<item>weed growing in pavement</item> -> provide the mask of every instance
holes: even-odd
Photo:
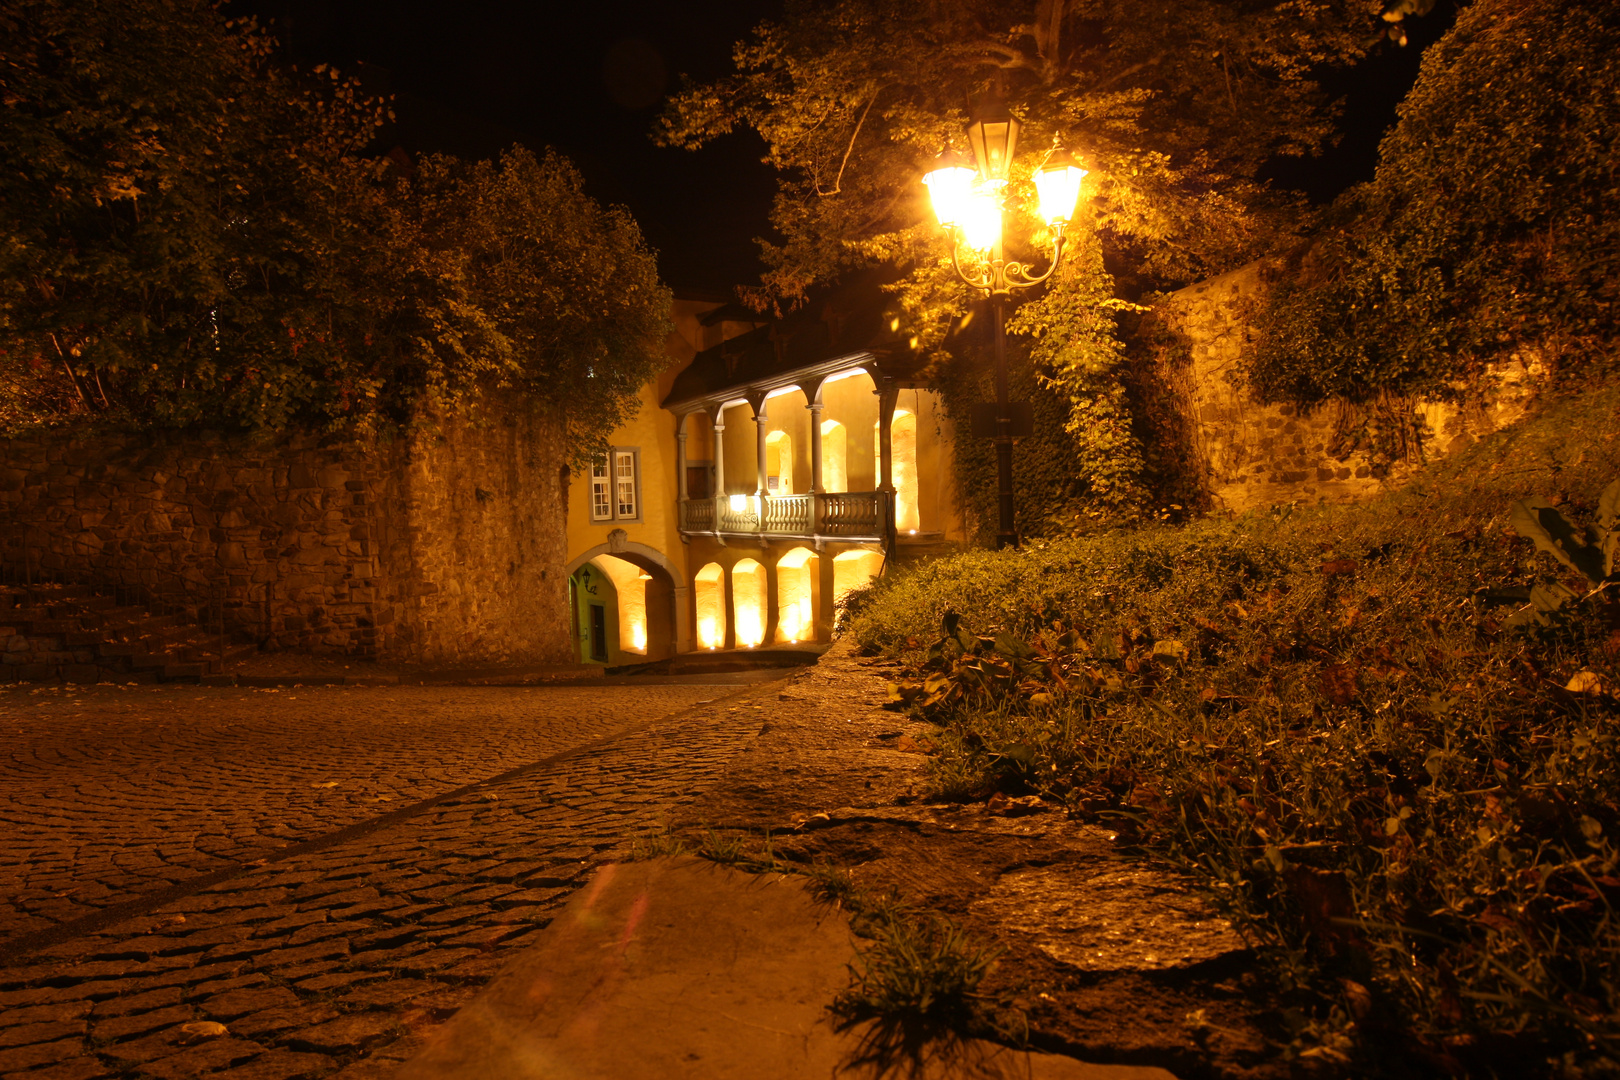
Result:
[[[793,868],[808,879],[807,887],[816,900],[838,907],[852,907],[859,893],[850,869],[836,866],[824,860],[819,860],[807,867]]]
[[[936,722],[935,797],[1037,793],[1195,871],[1269,957],[1278,985],[1297,1007],[1279,1018],[1274,1036],[1285,1056],[1395,1073],[1413,1058],[1430,1070],[1487,1075],[1595,1075],[1620,1070],[1620,865],[1619,608],[1598,591],[1613,571],[1614,475],[1620,472],[1620,389],[1568,400],[1431,471],[1421,485],[1370,504],[1113,533],[1014,552],[972,552],[881,580],[851,628],[862,647],[902,657],[913,670],[893,688],[894,704]],[[1553,495],[1565,509],[1527,504],[1565,558],[1550,559],[1520,537],[1528,526],[1515,501]],[[947,614],[974,610],[973,625]]]
[[[634,838],[631,843],[627,857],[627,861],[643,861],[661,857],[687,854],[690,849],[685,839],[676,833],[672,826],[666,825],[663,830]]]
[[[834,1009],[850,1021],[876,1017],[904,1023],[917,1023],[962,1031],[979,1031],[995,1028],[996,1002],[979,994],[980,983],[993,968],[999,951],[978,946],[954,923],[936,914],[908,910],[892,899],[863,904],[855,921],[856,931],[871,940],[851,966],[852,985],[836,998]]]
[[[974,944],[963,930],[940,915],[907,907],[893,892],[873,893],[858,887],[850,870],[823,861],[807,864],[777,860],[769,829],[757,847],[750,844],[747,833],[724,834],[712,827],[704,828],[702,844],[694,850],[670,830],[639,842],[631,858],[692,852],[720,864],[751,873],[782,873],[803,876],[812,898],[847,911],[854,934],[870,942],[851,966],[852,986],[840,995],[834,1008],[849,1020],[876,1018],[926,1027],[1022,1037],[1022,1015],[1004,1001],[979,994],[980,983],[993,966],[998,951]]]
[[[748,855],[744,838],[737,835],[723,835],[712,828],[705,830],[704,838],[696,853],[701,857],[720,864],[733,866],[754,861]]]

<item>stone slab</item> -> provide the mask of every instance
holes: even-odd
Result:
[[[1161,1068],[1086,1065],[1071,1058],[1022,1052],[977,1040],[954,1040],[905,1051],[872,1024],[839,1031],[826,1007],[847,984],[856,946],[844,915],[811,899],[800,878],[784,875],[748,875],[683,856],[603,867],[543,932],[472,1001],[432,1035],[425,1047],[400,1070],[396,1080],[535,1080],[566,1077],[570,1080],[685,1080],[827,1080],[874,1080],[899,1068],[917,1080],[1175,1080]]]

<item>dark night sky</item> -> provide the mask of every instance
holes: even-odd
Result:
[[[227,10],[267,18],[296,63],[333,62],[348,72],[367,64],[367,86],[395,93],[399,142],[412,152],[444,151],[470,157],[491,157],[516,141],[535,149],[551,145],[575,160],[597,200],[627,205],[660,255],[661,272],[673,286],[725,294],[760,272],[753,238],[765,232],[775,173],[759,161],[765,146],[751,133],[732,135],[696,153],[658,148],[647,137],[666,90],[674,90],[681,72],[705,81],[729,72],[732,45],[760,21],[780,13],[780,0],[577,0],[564,4],[477,0],[236,0]]]
[[[759,161],[765,147],[753,133],[735,133],[696,153],[656,148],[647,136],[663,97],[683,72],[705,81],[728,73],[732,45],[760,21],[778,15],[781,0],[573,0],[568,4],[522,3],[506,0],[234,0],[228,10],[268,18],[296,63],[331,62],[350,72],[364,65],[370,87],[397,95],[398,141],[412,152],[442,151],[487,158],[513,143],[557,147],[579,165],[593,197],[629,207],[659,255],[664,277],[677,287],[725,295],[760,272],[753,237],[766,233],[775,173]],[[1303,190],[1319,203],[1372,174],[1378,140],[1415,75],[1421,50],[1452,22],[1450,1],[1442,0],[1433,16],[1411,21],[1412,43],[1407,48],[1379,47],[1357,70],[1335,76],[1330,89],[1345,96],[1345,138],[1319,160],[1280,162],[1266,173],[1278,185]]]

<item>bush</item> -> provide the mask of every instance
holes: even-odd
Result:
[[[1510,528],[1514,500],[1550,493],[1573,518],[1588,519],[1606,482],[1620,474],[1620,390],[1556,402],[1543,417],[1496,436],[1377,504],[1256,515],[1237,521],[1126,531],[1017,552],[965,554],[883,580],[853,630],[861,644],[903,656],[915,670],[894,694],[938,723],[935,796],[980,799],[995,791],[1039,793],[1198,873],[1269,957],[1284,989],[1315,1009],[1276,1036],[1285,1051],[1397,1072],[1412,1053],[1436,1067],[1498,1075],[1617,1067],[1620,868],[1620,700],[1620,608],[1594,603],[1572,606],[1544,625],[1510,626],[1502,585],[1583,584]]]
[[[1308,250],[1294,260],[1259,320],[1260,343],[1249,363],[1249,379],[1270,400],[1319,401],[1334,395],[1361,401],[1382,391],[1446,394],[1452,382],[1474,377],[1490,362],[1530,350],[1569,367],[1608,361],[1607,343],[1620,325],[1614,282],[1620,279],[1620,227],[1611,209],[1620,184],[1613,139],[1620,126],[1620,70],[1610,61],[1620,43],[1620,8],[1591,0],[1480,0],[1462,11],[1453,30],[1425,55],[1418,82],[1401,107],[1399,123],[1383,142],[1375,181],[1350,190],[1328,214]]]

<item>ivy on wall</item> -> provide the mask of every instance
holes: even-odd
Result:
[[[1131,367],[1118,327],[1119,314],[1137,309],[1112,297],[1112,279],[1101,266],[1101,251],[1092,234],[1084,234],[1046,289],[1017,308],[1007,320],[1010,399],[1032,403],[1034,434],[1019,441],[1014,452],[1014,493],[1019,532],[1025,536],[1067,535],[1142,517],[1157,501],[1147,484],[1148,459],[1133,417]],[[956,426],[954,453],[960,500],[972,531],[980,541],[994,538],[998,517],[995,446],[992,439],[973,437],[968,427],[972,404],[995,401],[993,347],[987,318],[966,320],[953,336],[941,366],[940,384],[947,411]]]

